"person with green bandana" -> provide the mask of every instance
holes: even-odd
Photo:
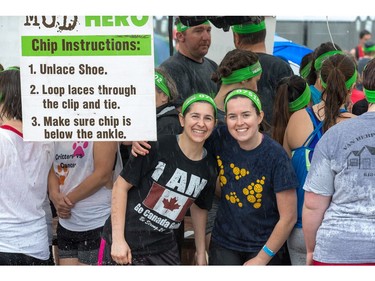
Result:
[[[257,54],[250,51],[238,49],[235,49],[230,51],[225,55],[216,72],[212,74],[212,80],[220,85],[219,91],[214,99],[218,109],[218,126],[225,125],[225,118],[224,103],[226,95],[231,91],[238,88],[245,88],[250,90],[257,91],[257,83],[261,77],[262,69]],[[206,230],[206,247],[208,251],[214,221],[220,200],[219,196],[214,196],[213,206],[208,213],[208,220]]]
[[[182,133],[182,128],[179,119],[179,113],[175,107],[174,102],[178,96],[177,88],[175,82],[171,78],[166,71],[159,67],[154,70],[155,75],[154,79],[155,83],[155,94],[156,114],[157,136],[159,137],[163,135],[176,135]],[[125,142],[120,146],[123,163],[128,161],[131,149],[131,145],[135,142]],[[184,229],[183,225],[175,231],[180,254],[181,254],[184,235]]]
[[[225,120],[224,101],[227,94],[232,90],[238,88],[244,88],[256,91],[258,90],[257,84],[261,77],[262,72],[262,68],[260,64],[258,55],[250,51],[238,49],[235,49],[230,51],[225,55],[217,69],[212,75],[211,79],[220,86],[220,88],[214,99],[218,109],[218,124],[225,124]]]
[[[297,190],[298,202],[298,220],[288,240],[288,246],[291,259],[292,265],[302,265],[306,264],[306,249],[302,229],[305,224],[302,220],[302,208],[304,200],[304,191],[302,187],[309,172],[311,159],[312,159],[315,147],[321,137],[333,126],[338,123],[349,119],[356,116],[346,110],[345,106],[355,85],[357,77],[357,72],[355,63],[349,55],[339,54],[331,55],[321,63],[319,74],[319,79],[323,89],[322,94],[322,99],[319,103],[298,111],[294,112],[290,118],[285,132],[283,146],[292,160],[292,163],[298,177],[299,185]]]
[[[265,18],[264,16],[258,16],[256,21],[247,22],[240,24],[231,26],[233,34],[234,45],[236,49],[248,50],[257,54],[262,68],[262,74],[257,84],[258,88],[257,92],[262,103],[262,107],[265,115],[264,120],[266,121],[261,124],[265,126],[272,123],[273,113],[273,109],[276,93],[276,87],[281,79],[293,75],[293,70],[287,62],[280,58],[271,54],[267,53],[265,39],[266,41],[267,30]],[[278,253],[278,255],[282,255],[285,262],[285,264],[290,264],[290,261],[286,245],[284,245],[282,249]],[[270,132],[267,133],[271,136]]]
[[[176,101],[176,106],[180,111],[180,108],[185,99],[197,92],[206,94],[214,98],[219,89],[218,85],[211,80],[211,74],[217,70],[217,63],[206,57],[211,44],[211,25],[209,21],[206,21],[201,24],[194,26],[187,26],[183,25],[179,18],[176,18],[176,38],[178,42],[178,51],[172,56],[160,64],[160,67],[166,71],[175,82],[176,84],[179,95]]]
[[[366,99],[363,91],[362,80],[362,73],[365,66],[371,59],[375,58],[375,42],[371,41],[367,41],[364,45],[363,48],[364,52],[364,56],[359,59],[358,62],[358,70],[359,78],[357,82],[356,87],[353,91],[351,98],[351,100],[353,104],[352,110],[353,114],[357,115],[361,115],[362,113],[366,112],[368,107],[368,103]]]
[[[301,77],[297,75],[292,75],[291,77],[287,77],[282,79],[279,83],[277,87],[277,93],[274,105],[274,114],[272,122],[272,138],[278,142],[282,145],[284,140],[284,134],[289,120],[291,115],[295,112],[308,106],[311,104],[311,92],[309,87],[306,81]]]
[[[296,189],[299,184],[290,160],[283,147],[269,136],[260,131],[260,126],[263,121],[264,115],[262,105],[258,96],[255,92],[247,89],[234,89],[228,93],[223,104],[226,115],[226,126],[218,126],[205,144],[209,152],[216,156],[219,172],[219,177],[216,191],[220,196],[220,202],[212,232],[209,253],[209,265],[284,265],[283,257],[277,254],[285,243],[297,219],[297,202]]]
[[[350,53],[355,59],[357,61],[364,56],[364,44],[368,41],[372,39],[372,35],[371,32],[365,29],[364,29],[359,32],[359,41],[357,46],[350,50]]]
[[[321,44],[316,48],[314,49],[310,72],[307,75],[306,79],[309,83],[311,92],[312,104],[318,104],[321,100],[321,93],[323,89],[320,80],[320,72],[322,65],[323,61],[328,58],[328,57],[339,53],[343,54],[342,49],[338,45],[331,42],[326,42]]]
[[[127,264],[138,265],[180,265],[181,262],[174,230],[179,228],[188,210],[190,210],[193,224],[196,253],[195,259],[196,265],[206,265],[205,232],[207,217],[207,211],[211,208],[217,176],[216,160],[211,156],[204,147],[204,143],[214,130],[216,123],[217,110],[214,100],[206,94],[197,93],[184,100],[179,118],[183,130],[181,134],[160,136],[157,141],[148,143],[150,150],[142,157],[131,157],[114,184],[112,196],[112,208],[111,215],[107,220],[104,228],[98,262],[99,265]]]
[[[155,97],[156,107],[157,129],[157,135],[159,136],[167,134],[171,134],[175,135],[182,132],[182,128],[179,121],[179,113],[175,107],[174,102],[178,95],[176,84],[164,70],[160,68],[155,68]]]
[[[369,61],[375,57],[375,42],[373,41],[367,41],[364,45],[363,49],[364,51],[364,56],[358,60],[358,70],[360,77],[362,74],[362,72],[364,67]],[[361,88],[358,90],[362,90]]]
[[[375,265],[375,226],[374,222],[375,206],[375,187],[374,172],[375,155],[374,151],[375,137],[374,131],[375,117],[375,59],[371,59],[363,70],[363,89],[369,105],[368,111],[359,116],[333,126],[325,133],[316,146],[310,169],[303,187],[305,191],[305,197],[302,216],[303,222],[303,231],[306,243],[307,252],[306,265]],[[322,68],[322,79],[327,82],[324,78]]]
[[[273,113],[273,106],[276,94],[276,88],[279,81],[283,78],[293,76],[293,71],[288,63],[282,59],[276,56],[267,53],[265,40],[266,38],[266,24],[264,16],[258,16],[258,21],[242,23],[231,27],[232,29],[234,41],[234,45],[237,49],[248,50],[257,54],[262,68],[262,74],[258,83],[258,91],[263,107],[265,118],[268,124],[271,124]]]

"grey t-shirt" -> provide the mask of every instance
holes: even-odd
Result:
[[[219,85],[211,80],[211,76],[216,70],[218,66],[214,61],[206,57],[204,59],[202,63],[194,61],[178,52],[177,52],[161,64],[160,67],[166,71],[175,82],[179,95],[175,102],[177,107],[182,105],[186,98],[196,93],[204,93],[214,98],[219,89]]]
[[[316,241],[313,257],[316,261],[327,263],[375,263],[375,125],[375,112],[367,112],[362,115],[340,123],[329,129],[320,140],[315,148],[310,170],[305,181],[304,190],[325,196],[332,196],[331,202],[324,215],[322,223],[317,232]]]

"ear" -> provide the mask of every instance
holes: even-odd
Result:
[[[264,111],[260,111],[260,115],[258,117],[258,125],[260,125],[263,120],[264,116]]]
[[[179,115],[179,119],[181,127],[184,127],[185,120],[183,115],[180,113],[179,113],[178,117]]]
[[[185,38],[184,34],[181,32],[176,32],[176,38],[178,41],[179,42],[183,42]]]
[[[237,49],[239,45],[239,37],[237,33],[233,33],[233,39],[234,45]]]

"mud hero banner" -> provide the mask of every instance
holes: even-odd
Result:
[[[154,61],[152,16],[21,16],[21,76],[24,140],[77,141],[83,140],[108,141],[156,140],[156,117],[154,89]]]

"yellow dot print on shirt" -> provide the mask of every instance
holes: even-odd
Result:
[[[217,162],[219,169],[219,178],[220,186],[223,187],[226,183],[227,185],[227,179],[224,175],[224,168],[222,160],[221,161],[220,156],[217,156]]]
[[[248,171],[244,168],[240,168],[236,166],[232,163],[231,162],[230,167],[232,169],[234,176],[235,174],[235,179],[238,180],[243,177],[249,174],[250,172]]]
[[[230,193],[225,195],[226,201],[227,199],[230,203],[235,204],[237,204],[240,208],[244,206],[243,205],[241,201],[240,203],[240,199],[237,197],[236,192],[230,192]]]
[[[263,186],[265,182],[265,178],[264,176],[260,179],[256,180],[256,183],[252,182],[251,184],[244,188],[243,189],[243,193],[246,197],[247,201],[252,204],[255,209],[257,209],[261,207],[262,197]]]

